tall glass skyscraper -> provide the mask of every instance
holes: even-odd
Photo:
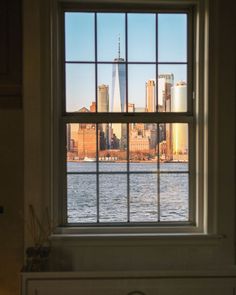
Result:
[[[119,58],[114,59],[113,69],[112,74],[112,95],[111,108],[111,112],[125,112],[126,110],[126,72],[125,68],[124,59],[119,57]]]
[[[110,111],[113,112],[125,112],[126,110],[126,70],[124,62],[124,59],[120,57],[120,44],[119,42],[118,53],[118,58],[115,58],[114,61],[112,72],[112,92],[111,107]],[[114,124],[113,128],[113,132],[116,136],[117,138],[121,140],[122,138],[122,124]]]

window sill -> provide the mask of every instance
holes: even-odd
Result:
[[[172,245],[210,245],[218,245],[222,240],[226,239],[226,236],[219,234],[188,233],[95,233],[67,233],[55,233],[51,235],[50,239],[54,245],[62,242],[70,245],[73,244],[97,246],[129,246],[136,245],[134,246],[165,245],[165,244]]]

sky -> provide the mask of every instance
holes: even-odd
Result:
[[[120,57],[125,59],[129,62],[156,62],[156,49],[158,53],[158,62],[187,62],[187,18],[186,14],[158,14],[158,22],[157,29],[158,41],[156,47],[156,15],[152,13],[129,13],[127,16],[127,54],[125,50],[126,46],[125,39],[125,13],[97,13],[97,62],[110,62],[110,64],[98,64],[98,85],[105,84],[109,86],[111,100],[112,78],[112,63],[118,56],[119,46],[120,48]],[[65,44],[66,76],[66,110],[70,112],[78,110],[84,106],[88,108],[92,101],[95,101],[95,65],[90,62],[95,62],[95,13],[89,13],[67,12],[65,15]],[[152,64],[133,64],[128,66],[128,99],[130,103],[135,103],[136,107],[145,107],[145,82],[149,79],[155,79],[156,71],[156,66]],[[174,73],[175,83],[181,80],[186,81],[186,65],[180,65],[162,64],[158,66],[158,73]]]

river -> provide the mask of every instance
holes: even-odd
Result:
[[[97,187],[96,162],[68,162],[67,169],[68,172],[78,172],[78,174],[68,174],[67,179],[67,201],[68,223],[77,223],[81,224],[88,223],[112,223],[143,222],[188,221],[189,201],[189,182],[188,163],[160,163],[160,169],[157,174],[157,164],[153,163],[130,163],[130,174],[126,174],[127,168],[126,163],[99,163],[99,171],[101,172],[98,176],[99,185]]]

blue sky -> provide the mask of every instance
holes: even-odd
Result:
[[[65,37],[66,61],[81,62],[95,61],[95,13],[76,13],[72,12],[65,15]],[[158,14],[158,62],[186,62],[186,43],[187,19],[186,14]],[[156,23],[155,14],[135,14],[128,14],[128,25],[127,29],[128,35],[128,62],[156,62]],[[111,62],[118,57],[118,40],[120,40],[120,57],[126,58],[125,45],[125,13],[97,13],[97,55],[98,61],[104,61]],[[84,106],[88,108],[91,102],[95,100],[95,66],[92,64],[83,64],[75,63],[66,65],[66,91],[67,111],[74,111]],[[128,72],[129,102],[134,103],[138,107],[145,107],[145,82],[149,79],[155,79],[156,70],[154,65],[129,65]],[[186,80],[186,65],[160,65],[158,69],[159,73],[174,73],[175,81]],[[108,84],[111,92],[112,74],[112,64],[98,65],[98,85],[103,84]]]

